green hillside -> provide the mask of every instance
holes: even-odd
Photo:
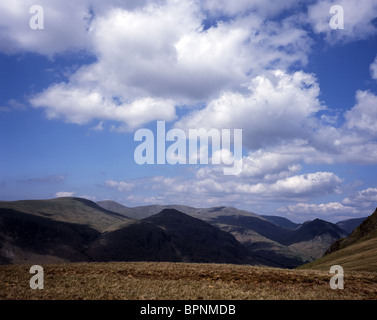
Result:
[[[124,222],[130,220],[123,215],[104,209],[92,201],[80,198],[68,197],[64,198],[60,198],[45,200],[32,200],[10,201],[0,201],[0,208],[7,209],[12,209],[19,212],[50,219],[56,221],[63,222],[86,225],[101,232],[107,228],[115,224]]]

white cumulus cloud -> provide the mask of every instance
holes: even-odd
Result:
[[[132,183],[122,181],[108,180],[105,183],[105,185],[109,187],[114,188],[121,192],[124,191],[129,191],[133,189],[134,188],[134,184]]]
[[[377,55],[375,59],[373,62],[370,66],[371,76],[373,79],[377,80]]]
[[[367,91],[363,91],[359,90],[356,95],[356,99],[357,103],[353,108],[345,113],[345,117],[347,121],[346,125],[348,129],[355,129],[363,131],[368,133],[372,135],[372,137],[377,137],[377,129],[376,125],[377,121],[377,107],[376,109],[377,101],[377,96]]]
[[[280,70],[275,70],[256,77],[251,80],[245,93],[225,92],[218,98],[210,102],[204,109],[194,112],[177,122],[176,126],[182,128],[242,128],[246,146],[250,148],[264,147],[273,144],[278,144],[285,140],[309,137],[314,126],[313,115],[323,108],[318,99],[319,87],[314,76],[301,71],[290,74]]]
[[[69,122],[84,124],[94,119],[117,121],[130,130],[156,119],[170,121],[174,120],[176,107],[181,105],[194,106],[198,103],[207,103],[221,96],[223,92],[243,92],[250,78],[271,67],[284,69],[296,63],[305,64],[310,47],[307,33],[288,20],[279,22],[265,21],[254,15],[220,22],[204,29],[205,14],[197,1],[171,1],[148,3],[135,9],[129,9],[121,7],[111,8],[93,16],[87,29],[88,49],[98,59],[95,63],[83,66],[70,76],[68,83],[55,83],[29,100],[33,106],[46,108],[47,117],[54,118],[59,117]],[[300,74],[293,76],[300,83]]]
[[[60,191],[62,192],[58,192],[54,195],[57,197],[73,197],[76,193],[77,192],[72,192]]]
[[[377,205],[377,188],[369,188],[352,193],[340,202],[333,202],[316,204],[312,203],[300,203],[284,206],[277,209],[277,212],[282,213],[288,217],[290,217],[302,221],[311,216],[319,217],[323,219],[329,219],[335,222],[340,220],[368,216],[372,214]]]
[[[377,207],[377,188],[368,188],[363,190],[362,190],[353,194],[352,194],[344,199],[343,199],[342,203],[343,203],[348,206],[357,207],[367,207],[372,208],[373,206]]]
[[[316,2],[308,8],[308,18],[313,27],[314,32],[324,34],[328,42],[335,43],[342,41],[344,42],[356,40],[365,39],[377,33],[377,28],[374,26],[373,21],[377,15],[377,3],[373,0],[366,0],[362,1],[354,0],[340,0],[336,1],[332,0],[321,0]],[[343,7],[344,17],[344,29],[338,29],[332,30],[329,24],[330,20],[334,14],[330,13],[330,9],[333,5],[337,5]]]
[[[46,114],[49,119],[58,118],[63,118],[65,121],[78,124],[85,124],[95,119],[122,122],[125,126],[125,130],[131,130],[147,122],[159,119],[170,121],[176,119],[175,110],[175,106],[172,100],[148,97],[137,99],[131,102],[116,102],[103,96],[100,92],[95,89],[85,89],[62,83],[51,86],[43,92],[33,97],[29,102],[36,108],[45,107]]]

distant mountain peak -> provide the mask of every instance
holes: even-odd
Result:
[[[172,208],[167,208],[160,211],[160,212],[156,214],[144,219],[145,220],[158,218],[162,218],[166,219],[167,218],[180,219],[199,220],[191,216],[176,209]]]
[[[167,208],[165,209],[164,209],[159,213],[156,215],[177,215],[188,216],[188,215],[184,213],[173,208]]]

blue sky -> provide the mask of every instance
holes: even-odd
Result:
[[[319,218],[331,221],[370,215],[377,206],[377,128],[377,5],[374,0],[266,1],[185,0],[147,1],[40,1],[44,19],[43,30],[34,30],[29,27],[31,0],[6,1],[0,3],[0,200],[43,199],[64,196],[85,197],[95,201],[111,199],[129,206],[156,204],[184,204],[198,207],[231,206],[264,214],[280,215],[299,222]],[[243,129],[243,171],[237,176],[224,176],[220,165],[136,165],[133,152],[139,143],[134,141],[135,130],[146,127],[156,133],[157,120],[165,120],[167,129]],[[331,29],[329,10],[335,3],[344,9],[344,29]]]

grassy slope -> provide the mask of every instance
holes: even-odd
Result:
[[[299,267],[299,269],[309,269],[328,270],[333,265],[341,265],[345,271],[364,271],[377,272],[377,238],[373,238],[367,240],[361,241],[350,246],[334,252],[319,259],[313,262],[304,265]]]
[[[341,265],[345,271],[377,271],[377,208],[376,211],[370,216],[346,238],[334,242],[327,252],[328,253],[321,258],[311,263],[298,267],[301,269],[317,269],[321,270],[330,268],[333,265]]]
[[[44,290],[31,290],[29,286],[30,275],[29,270],[30,266],[13,265],[9,266],[0,266],[0,300],[11,299],[68,299],[72,300],[85,299],[131,299],[135,300],[150,299],[204,300],[261,299],[327,299],[377,299],[377,273],[356,272],[350,272],[346,274],[344,290],[332,290],[328,284],[332,275],[328,272],[308,270],[291,270],[237,265],[134,262],[130,263],[91,263],[44,265]]]

